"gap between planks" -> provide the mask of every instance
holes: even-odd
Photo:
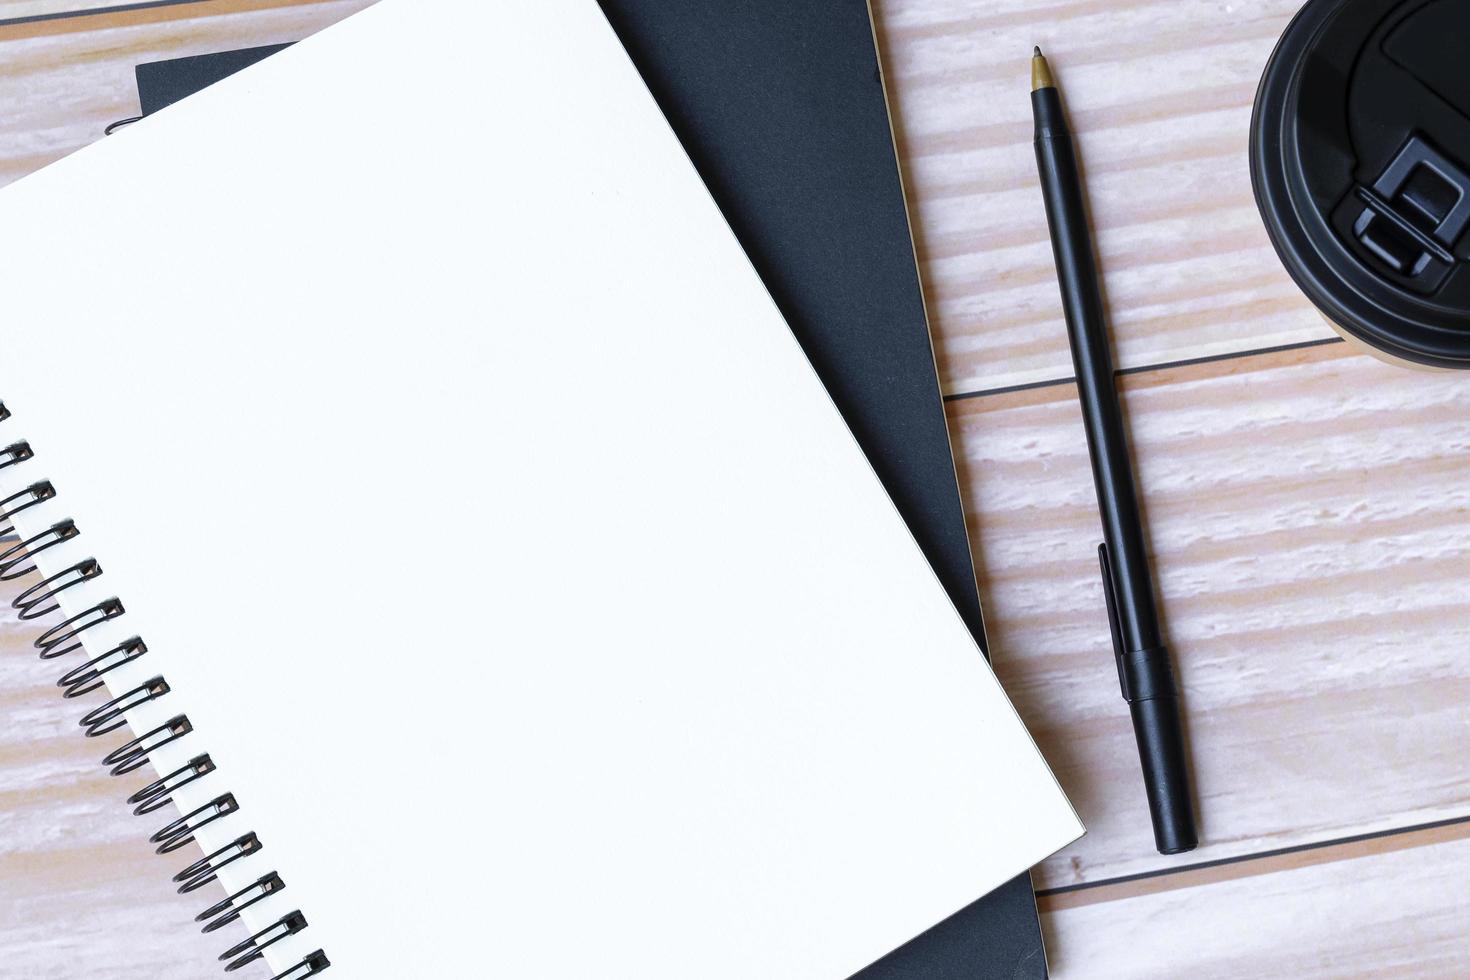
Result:
[[[43,14],[0,21],[0,42],[62,35],[184,20],[246,13],[283,8],[328,5],[336,0],[156,0],[148,3],[123,5],[51,14]]]
[[[1342,337],[1332,337],[1261,348],[1134,366],[1115,370],[1114,377],[1119,378],[1242,359],[1263,357],[1295,351],[1346,343]],[[944,395],[944,401],[948,403],[1014,394],[1031,390],[1068,386],[1077,383],[1074,375],[995,388]]]
[[[1393,829],[1305,845],[1072,886],[1037,891],[1039,911],[1047,913],[1293,870],[1470,839],[1470,815],[1413,827]]]
[[[1328,338],[1239,353],[1230,353],[1118,370],[1115,374],[1119,391],[1124,392],[1306,364],[1369,356],[1339,338]],[[951,415],[970,415],[1077,398],[1075,379],[1070,377],[946,397],[947,407]]]

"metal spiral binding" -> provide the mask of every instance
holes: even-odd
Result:
[[[48,628],[33,641],[42,659],[56,659],[84,650],[83,634],[126,614],[122,601],[112,596]],[[97,560],[87,557],[25,589],[11,602],[22,620],[33,620],[60,611],[59,594],[99,577],[103,570]],[[139,637],[131,637],[65,673],[57,682],[65,698],[75,698],[104,688],[106,675],[143,657],[149,649]],[[158,727],[139,735],[105,755],[103,762],[114,776],[127,775],[148,765],[154,752],[189,735],[194,729],[186,715],[177,715]],[[125,713],[171,693],[166,679],[157,676],[87,712],[79,722],[88,737],[102,736],[127,726]],[[0,547],[0,582],[16,580],[37,571],[35,556],[79,536],[77,525],[67,518],[18,543]],[[225,793],[172,821],[149,838],[159,854],[169,854],[195,841],[199,830],[240,810],[234,795]],[[189,894],[217,880],[221,870],[262,850],[260,839],[251,831],[194,862],[172,877],[180,894]],[[210,775],[217,767],[206,753],[129,796],[135,814],[148,815],[173,803],[176,791]],[[234,972],[262,958],[267,948],[307,928],[306,917],[297,909],[233,946],[220,956],[225,972]],[[280,874],[271,871],[249,886],[215,904],[196,917],[206,934],[238,921],[246,909],[286,888]],[[14,534],[16,515],[55,498],[57,492],[50,482],[39,481],[0,500],[0,536]],[[322,950],[316,950],[271,980],[306,980],[325,971],[331,964]],[[22,440],[0,448],[0,471],[34,459],[32,447]],[[12,413],[0,402],[0,422],[10,418]]]

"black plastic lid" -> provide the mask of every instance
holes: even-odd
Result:
[[[1470,69],[1470,0],[1310,0],[1287,30],[1266,71],[1256,103],[1250,163],[1257,200],[1274,244],[1294,279],[1322,311],[1348,333],[1394,356],[1430,366],[1470,368]]]

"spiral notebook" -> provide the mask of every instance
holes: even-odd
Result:
[[[37,642],[75,686],[90,734],[125,725],[131,739],[107,754],[166,860],[159,885],[197,892],[207,925],[228,924],[229,964],[293,980],[337,966],[358,977],[839,977],[851,973],[1078,836],[1078,821],[595,4],[390,0],[0,193],[0,268],[7,332],[0,503],[27,547],[0,557],[0,577],[32,572],[22,611],[53,624]],[[410,85],[378,68],[408,51],[415,62]]]
[[[756,0],[732,6],[723,0],[600,0],[600,5],[939,578],[982,650],[986,645],[983,617],[957,481],[870,12],[864,0]],[[1029,873],[997,889],[856,976],[866,980],[998,975],[1014,980],[1044,980],[1048,970]],[[135,69],[141,110],[148,116],[287,47],[275,45],[144,63]]]

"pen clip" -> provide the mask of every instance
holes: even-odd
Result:
[[[1125,700],[1131,703],[1132,698],[1124,665],[1124,645],[1118,613],[1114,579],[1109,553],[1106,543],[1101,543],[1099,547],[1099,558],[1102,575],[1105,601],[1121,689]]]

